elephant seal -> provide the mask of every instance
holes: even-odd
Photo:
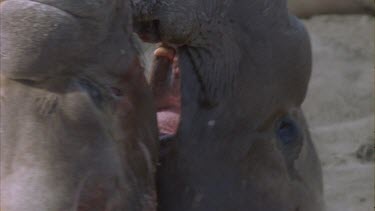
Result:
[[[100,1],[96,0],[34,0],[10,0],[0,3],[1,19],[1,138],[1,211],[55,211],[59,210],[84,211],[124,210],[129,211],[156,211],[155,174],[158,154],[157,129],[155,110],[150,89],[145,79],[132,38],[131,10],[129,1],[121,0]]]
[[[291,12],[296,15],[303,18],[310,17],[315,15],[324,14],[370,14],[375,15],[375,4],[373,0],[288,0],[288,6]]]
[[[321,166],[308,131],[307,124],[300,106],[305,97],[311,71],[311,53],[309,37],[303,25],[293,16],[288,13],[286,1],[260,0],[229,0],[225,1],[207,0],[200,1],[166,0],[138,1],[133,3],[139,34],[147,41],[154,42],[161,41],[166,45],[176,47],[181,80],[181,116],[177,131],[166,139],[162,137],[162,151],[161,164],[158,170],[158,195],[160,211],[226,211],[230,210],[245,211],[320,211],[324,210]]]

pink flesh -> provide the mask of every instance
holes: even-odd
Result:
[[[176,133],[180,119],[180,115],[178,113],[170,111],[159,111],[161,112],[157,112],[157,117],[159,130],[159,134],[165,134],[172,135]]]
[[[158,112],[157,113],[157,117],[159,132],[159,134],[170,135],[174,135],[177,131],[180,120],[180,109],[181,105],[180,98],[180,83],[179,70],[177,66],[177,58],[175,57],[173,61],[172,68],[172,83],[168,91],[161,96],[156,99],[156,104]]]

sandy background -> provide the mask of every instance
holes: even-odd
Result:
[[[374,103],[375,99],[373,94],[374,86],[373,52],[374,46],[374,18],[366,15],[344,15],[340,16],[330,15],[328,16],[317,16],[304,21],[311,37],[313,52],[313,71],[306,100],[303,106],[318,153],[322,163],[323,170],[325,195],[327,211],[374,211]],[[146,69],[149,70],[154,46],[145,44],[143,47]]]
[[[313,49],[313,61],[314,67],[307,97],[303,107],[310,126],[311,134],[322,162],[325,188],[325,197],[328,211],[370,211],[374,210],[374,128],[374,71],[373,67],[374,51],[374,18],[369,16],[354,15],[346,16],[318,16],[304,22],[310,33]]]

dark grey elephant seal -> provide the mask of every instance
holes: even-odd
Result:
[[[1,21],[1,148],[1,211],[99,211],[110,210],[133,211],[156,211],[155,173],[157,158],[157,127],[151,91],[145,80],[131,36],[131,12],[128,1],[122,0],[40,0],[36,1],[18,0],[10,0],[0,3]]]
[[[230,210],[243,211],[324,211],[321,167],[307,128],[307,125],[300,107],[305,97],[311,70],[311,52],[309,38],[302,24],[288,13],[286,1],[258,0],[228,0],[224,1],[206,0],[198,1],[172,0],[156,0],[153,5],[145,1],[135,1],[136,19],[142,23],[138,25],[139,34],[147,41],[156,41],[160,40],[166,44],[177,47],[178,67],[181,72],[181,120],[175,137],[163,138],[162,145],[168,151],[163,150],[158,176],[160,211],[226,211]]]

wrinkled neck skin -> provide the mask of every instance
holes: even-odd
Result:
[[[201,24],[191,24],[197,27],[192,29],[191,35],[184,45],[180,45],[179,52],[189,57],[200,82],[201,95],[200,100],[205,102],[210,106],[215,106],[226,97],[233,96],[236,88],[235,85],[238,81],[242,71],[245,71],[243,67],[239,66],[247,60],[248,65],[259,66],[263,66],[272,56],[272,44],[270,40],[274,39],[290,22],[286,9],[282,1],[275,3],[272,1],[254,1],[250,3],[243,1],[239,2],[233,1],[224,1],[220,3],[206,5],[208,12],[205,13],[198,11],[194,20],[193,23],[199,22]],[[250,80],[256,80],[255,77]]]
[[[241,109],[236,112],[241,116],[245,113],[252,112],[245,104],[252,107],[266,106],[264,101],[274,98],[284,98],[276,95],[287,93],[293,86],[300,87],[300,91],[294,91],[290,93],[289,99],[283,100],[285,104],[298,106],[304,101],[311,70],[311,50],[308,36],[303,26],[293,17],[289,16],[283,1],[276,3],[272,1],[256,1],[249,3],[230,1],[224,1],[221,5],[213,8],[215,12],[207,13],[196,18],[195,22],[200,20],[199,28],[195,28],[186,43],[178,45],[178,52],[182,77],[182,97],[184,104],[190,105],[190,102],[196,102],[196,106],[202,108],[206,111],[222,109],[219,113],[231,110]],[[252,97],[257,92],[261,92],[269,97],[261,97],[250,102],[246,99]],[[292,77],[299,80],[288,86],[287,84]],[[238,103],[227,105],[222,102],[238,102]],[[252,117],[252,119],[263,115],[259,114]],[[263,100],[263,102],[256,102],[256,100]],[[268,88],[265,83],[270,84]],[[229,105],[233,109],[228,109]]]
[[[169,155],[162,158],[159,173],[159,189],[160,211],[215,211],[236,210],[269,211],[273,210],[286,211],[294,210],[315,211],[323,210],[321,169],[320,164],[310,137],[300,106],[305,97],[311,70],[311,53],[309,38],[303,26],[293,17],[288,14],[284,1],[223,1],[221,10],[217,10],[206,22],[192,11],[187,17],[198,17],[199,28],[194,29],[186,44],[179,43],[178,54],[181,73],[181,87],[182,103],[181,120],[176,137],[176,146]],[[291,151],[290,156],[277,148],[277,140],[275,130],[278,120],[286,116],[296,122],[300,131],[300,148],[286,149]],[[173,39],[166,39],[167,43],[173,43]]]
[[[131,37],[130,8],[123,0],[103,1],[75,1],[41,0],[37,1],[9,0],[0,3],[1,19],[1,53],[0,96],[1,184],[1,211],[45,211],[49,210],[90,211],[119,210],[152,211],[156,209],[156,199],[154,175],[157,158],[157,128],[151,92],[143,75]]]

